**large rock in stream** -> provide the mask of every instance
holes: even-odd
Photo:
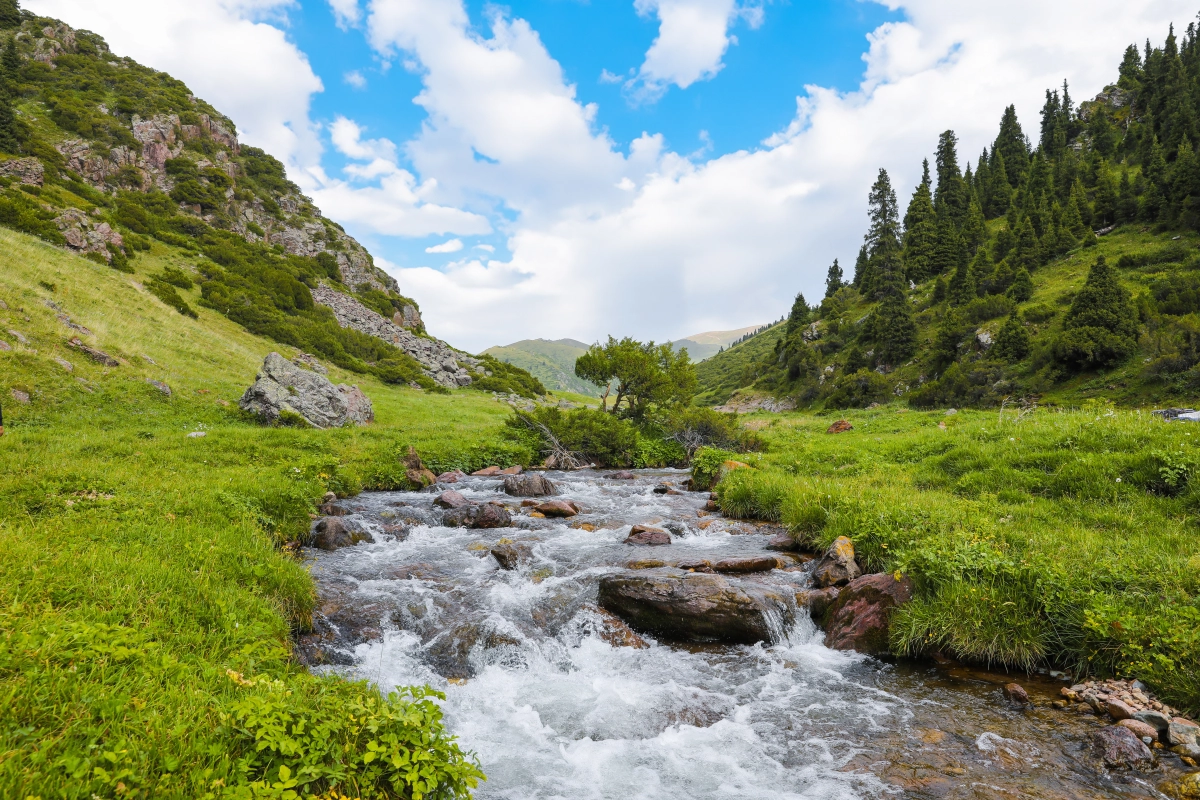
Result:
[[[242,409],[272,423],[278,421],[285,412],[297,415],[318,429],[340,427],[348,423],[364,425],[374,421],[373,410],[369,399],[355,386],[335,385],[323,375],[288,361],[277,353],[270,353],[265,359],[254,384],[247,390],[239,402]]]
[[[772,587],[737,581],[717,574],[687,572],[673,568],[660,568],[617,574],[602,578],[599,585],[599,605],[624,619],[634,628],[668,638],[695,641],[715,641],[744,644],[778,639],[791,616],[791,607],[783,593]]]
[[[889,573],[878,573],[857,578],[840,590],[828,614],[826,645],[831,649],[856,651],[874,655],[883,655],[890,652],[889,632],[891,615],[896,608],[912,600],[913,588],[910,578]]]

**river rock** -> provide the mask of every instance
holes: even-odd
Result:
[[[1140,768],[1148,767],[1152,762],[1152,753],[1145,743],[1126,727],[1113,725],[1105,727],[1093,734],[1091,740],[1094,753],[1101,758],[1106,766],[1113,769]]]
[[[315,527],[312,540],[312,545],[320,550],[330,551],[355,545],[361,542],[373,542],[372,537],[365,532],[352,528],[340,519],[336,517],[327,517],[319,520]]]
[[[443,473],[436,477],[436,482],[443,484],[453,484],[457,483],[462,479],[466,477],[466,474],[459,470],[454,470],[454,471]]]
[[[809,590],[798,593],[796,597],[798,605],[808,608],[811,617],[819,626],[824,627],[829,610],[837,599],[841,590],[837,587],[829,587],[821,590]]]
[[[598,620],[596,635],[603,641],[614,647],[630,647],[636,649],[645,649],[649,647],[648,643],[628,626],[623,620],[614,614],[603,609],[595,609]]]
[[[779,560],[774,556],[752,556],[723,559],[712,564],[712,570],[719,573],[729,573],[733,574],[767,572],[780,567]]]
[[[1132,719],[1135,712],[1130,706],[1118,699],[1109,699],[1106,704],[1105,709],[1108,714],[1115,720],[1119,721]]]
[[[1131,731],[1140,739],[1144,741],[1148,738],[1152,742],[1158,739],[1158,731],[1152,726],[1146,723],[1133,719],[1126,718],[1119,721],[1116,725],[1126,728]]]
[[[912,582],[907,576],[897,577],[889,572],[858,577],[841,590],[836,601],[829,611],[826,645],[832,649],[851,650],[874,655],[890,653],[889,630],[890,617],[894,609],[911,600],[913,591]]]
[[[347,516],[349,513],[347,509],[333,502],[325,502],[320,505],[318,509],[321,514],[328,517],[334,517]]]
[[[519,465],[516,465],[511,467],[500,470],[497,474],[503,476],[511,476],[523,474],[523,467]]]
[[[444,527],[464,527],[474,529],[490,529],[510,527],[512,523],[511,514],[501,506],[490,503],[484,504],[470,504],[465,506],[449,509],[443,514],[442,523]]]
[[[837,434],[853,430],[853,426],[846,420],[842,419],[835,422],[827,429],[827,434]]]
[[[766,549],[785,552],[795,552],[801,549],[799,544],[788,534],[784,533],[773,536],[766,545]]]
[[[459,492],[451,490],[443,493],[434,500],[434,505],[446,509],[458,508],[469,505],[469,501]]]
[[[744,644],[773,640],[790,614],[790,607],[780,592],[772,587],[736,582],[721,575],[685,572],[674,568],[661,568],[613,575],[600,579],[599,600],[601,607],[618,615],[634,628],[672,638],[696,641],[717,641]]]
[[[522,497],[533,497],[554,495],[557,493],[554,484],[542,475],[531,474],[527,475],[512,475],[505,477],[503,487],[505,493],[511,496]]]
[[[671,537],[665,530],[643,525],[634,525],[624,543],[630,545],[657,546],[671,544]]]
[[[491,549],[491,554],[499,564],[502,569],[509,570],[516,570],[520,565],[529,561],[532,556],[532,550],[528,545],[508,542],[502,542]]]
[[[1200,772],[1194,772],[1183,776],[1161,787],[1160,790],[1168,796],[1180,800],[1200,800]]]
[[[239,402],[241,408],[269,422],[277,422],[284,411],[297,414],[312,426],[319,428],[339,427],[348,423],[367,425],[374,419],[370,401],[355,387],[334,385],[323,375],[304,369],[285,359],[277,353],[270,353],[265,359],[254,384],[247,390]]]
[[[405,456],[401,459],[406,471],[405,476],[411,485],[425,489],[437,483],[437,476],[425,465],[414,447],[410,445]]]
[[[1142,722],[1151,726],[1156,730],[1156,735],[1163,735],[1167,733],[1172,719],[1159,711],[1151,710],[1143,710],[1134,713],[1132,718],[1137,721]]]
[[[492,477],[498,475],[502,469],[497,466],[490,466],[472,473],[472,476],[481,477]]]
[[[1004,696],[1011,701],[1020,705],[1028,705],[1030,701],[1027,691],[1021,685],[1014,682],[1006,684],[1003,689]]]
[[[1168,743],[1173,746],[1178,745],[1197,745],[1200,728],[1192,721],[1179,717],[1175,717],[1170,722],[1167,733]]]
[[[608,477],[615,480],[635,480],[637,477],[633,472],[622,470],[609,474]]]
[[[843,536],[836,539],[822,558],[818,561],[813,573],[813,582],[816,587],[821,588],[846,585],[862,574],[855,560],[855,552],[853,542],[848,538]]]
[[[547,517],[558,518],[566,518],[576,516],[579,512],[578,507],[573,503],[569,501],[559,500],[554,500],[536,505],[536,511]]]

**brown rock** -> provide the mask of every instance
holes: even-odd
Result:
[[[628,471],[616,471],[618,472],[611,473],[607,476],[611,479],[618,480],[633,480],[638,477],[633,473]]]
[[[337,494],[331,491],[327,491],[323,496],[322,503],[334,503],[337,499]]]
[[[1151,751],[1128,727],[1106,726],[1092,735],[1093,752],[1102,759],[1105,765],[1112,769],[1143,768],[1150,766],[1153,758]]]
[[[1129,718],[1119,720],[1117,725],[1128,729],[1134,733],[1138,738],[1144,741],[1147,737],[1153,742],[1158,740],[1158,733],[1157,729],[1146,723]]]
[[[315,527],[312,541],[312,545],[320,550],[330,551],[355,545],[361,542],[373,542],[372,537],[365,532],[352,528],[337,517],[327,517],[320,520]]]
[[[497,466],[491,466],[473,473],[472,474],[473,476],[482,477],[492,477],[497,475],[501,472],[501,468]]]
[[[541,504],[536,507],[538,512],[547,517],[558,518],[564,518],[576,516],[579,513],[577,508],[571,502],[560,500],[553,500]]]
[[[557,493],[554,484],[542,475],[530,474],[528,475],[510,475],[504,479],[503,487],[506,494],[518,497],[535,497],[553,495]]]
[[[797,604],[808,609],[813,620],[819,625],[823,627],[828,611],[837,599],[841,590],[837,587],[829,587],[821,590],[808,590],[797,593],[796,598]]]
[[[768,550],[791,552],[799,551],[801,549],[798,543],[788,534],[778,534],[770,539],[766,546]]]
[[[653,546],[667,545],[671,544],[671,537],[667,532],[661,529],[642,525],[634,525],[624,543],[630,545]]]
[[[684,571],[697,572],[713,573],[714,569],[710,561],[706,560],[690,560],[679,562],[675,567]]]
[[[832,649],[849,650],[878,655],[890,653],[889,630],[890,617],[894,609],[911,600],[913,589],[911,581],[906,575],[898,577],[889,573],[880,573],[857,578],[845,587],[830,610],[826,645]]]
[[[444,484],[453,484],[459,482],[461,479],[466,477],[466,474],[458,470],[443,473],[436,477],[436,482]]]
[[[645,649],[649,647],[648,643],[634,632],[626,623],[614,614],[603,609],[595,609],[599,619],[597,635],[603,641],[614,647],[631,647],[637,649]]]
[[[859,577],[861,572],[855,560],[855,552],[853,542],[847,537],[842,536],[836,539],[814,569],[813,576],[813,582],[816,587],[821,588],[845,585]]]
[[[847,420],[843,419],[835,422],[827,429],[827,434],[837,434],[853,430],[853,427]]]
[[[486,504],[471,504],[446,510],[443,515],[442,524],[447,527],[464,527],[474,529],[489,529],[510,527],[512,523],[511,514],[501,506],[488,503]]]
[[[1110,716],[1119,721],[1132,719],[1135,712],[1136,711],[1124,702],[1118,699],[1110,699],[1107,703],[1105,709]]]
[[[720,512],[721,510],[719,503],[715,500],[710,500],[705,504],[704,510],[710,512]]]
[[[90,347],[84,344],[77,336],[68,341],[70,346],[77,349],[94,362],[109,367],[115,367],[119,366],[119,361],[111,356],[99,350]]]
[[[509,570],[516,570],[521,564],[526,563],[532,558],[532,550],[528,545],[513,543],[505,541],[497,545],[490,550],[491,554],[497,561],[502,569]]]
[[[717,573],[748,573],[767,572],[775,569],[780,566],[779,560],[774,556],[753,556],[724,559],[713,563],[711,568]]]
[[[425,466],[414,447],[409,446],[407,454],[403,459],[403,463],[406,468],[406,477],[411,484],[425,488],[437,482],[437,476]]]
[[[319,506],[319,510],[322,515],[329,517],[334,517],[347,516],[349,512],[344,508],[332,502],[326,502]]]
[[[778,633],[779,620],[786,621],[790,613],[790,606],[776,588],[737,582],[722,576],[663,568],[603,577],[599,585],[600,606],[618,615],[636,630],[644,630],[668,637],[699,641],[717,641],[748,644],[760,641],[771,641]]]
[[[10,352],[12,349],[10,345],[6,342],[0,339],[0,352]]]
[[[654,569],[667,566],[665,561],[654,559],[639,559],[628,562],[626,568],[632,570]]]
[[[1167,732],[1168,743],[1173,746],[1182,745],[1195,745],[1200,744],[1200,728],[1196,723],[1181,717],[1175,717],[1170,722]]]
[[[1008,683],[1003,688],[1003,692],[1006,698],[1015,703],[1022,705],[1028,705],[1030,701],[1027,691],[1020,684],[1014,683]]]
[[[456,491],[451,490],[443,493],[434,500],[434,505],[446,509],[457,508],[469,505],[469,501],[463,495]]]
[[[500,470],[497,474],[499,475],[508,476],[520,475],[523,471],[523,467],[517,465],[512,467]]]

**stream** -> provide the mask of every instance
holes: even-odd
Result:
[[[478,759],[489,780],[476,791],[476,798],[633,800],[731,798],[851,800],[858,798],[1162,798],[1154,786],[1179,772],[1176,758],[1149,774],[1105,772],[1089,750],[1088,735],[1103,724],[1095,717],[1053,710],[1061,680],[987,673],[957,665],[888,662],[824,647],[822,633],[803,610],[773,643],[748,646],[678,644],[633,634],[597,607],[597,580],[639,559],[678,561],[761,554],[778,528],[730,520],[703,511],[707,493],[655,494],[658,484],[683,485],[688,473],[658,470],[621,481],[601,472],[547,473],[563,498],[578,502],[584,513],[567,520],[537,518],[502,491],[501,478],[471,478],[423,492],[370,493],[338,503],[350,513],[342,519],[371,533],[376,542],[313,555],[311,567],[321,592],[315,633],[302,639],[299,650],[316,668],[368,679],[384,690],[425,682],[446,693],[446,725]],[[513,514],[513,527],[495,530],[444,528],[433,500],[448,487],[479,503],[499,499]],[[793,566],[748,578],[800,590],[810,583],[805,559],[796,557]],[[641,548],[622,543],[635,522],[669,528],[673,544]],[[506,538],[526,554],[519,569],[503,570],[489,551]],[[1001,685],[1015,679],[1027,688],[1034,706],[1019,709],[1002,698]]]

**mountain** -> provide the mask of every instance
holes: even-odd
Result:
[[[240,143],[234,123],[175,79],[113,53],[101,37],[55,20],[17,12],[11,0],[4,1],[13,8],[0,14],[9,28],[0,74],[0,224],[30,234],[119,271],[130,272],[138,259],[165,251],[174,254],[173,272],[156,274],[148,289],[188,314],[177,288],[199,284],[201,305],[215,309],[249,331],[307,351],[353,372],[437,391],[468,386],[533,395],[545,390],[527,373],[493,360],[474,358],[426,334],[417,302],[403,295],[396,281],[376,266],[370,254],[287,179],[282,163],[262,150]]]
[[[749,335],[743,340],[699,363],[696,368],[699,390],[695,402],[704,405],[722,405],[741,387],[752,385],[758,378],[759,365],[769,360],[782,331],[782,324],[776,323]]]
[[[574,367],[576,359],[586,352],[589,345],[573,339],[548,340],[533,339],[520,341],[508,345],[489,348],[483,354],[527,371],[552,390],[572,392],[593,397],[600,397],[601,389],[575,376]]]
[[[912,407],[996,406],[1008,403],[1076,405],[1090,400],[1135,405],[1191,405],[1200,386],[1200,235],[1200,160],[1192,144],[1200,142],[1200,37],[1191,25],[1181,38],[1171,31],[1162,47],[1127,48],[1113,84],[1077,107],[1067,85],[1047,91],[1038,126],[1027,136],[1013,105],[1004,110],[994,141],[963,168],[954,131],[939,136],[934,164],[925,163],[924,178],[902,206],[886,170],[881,169],[868,198],[869,228],[849,283],[831,266],[828,294],[815,309],[796,304],[784,329],[751,347],[739,346],[700,365],[700,399],[719,404],[740,387],[813,408],[861,407],[902,398]]]
[[[693,362],[700,362],[711,357],[727,347],[759,330],[763,326],[750,326],[745,328],[728,331],[713,331],[696,334],[674,341],[672,345],[676,351],[686,348]]]

